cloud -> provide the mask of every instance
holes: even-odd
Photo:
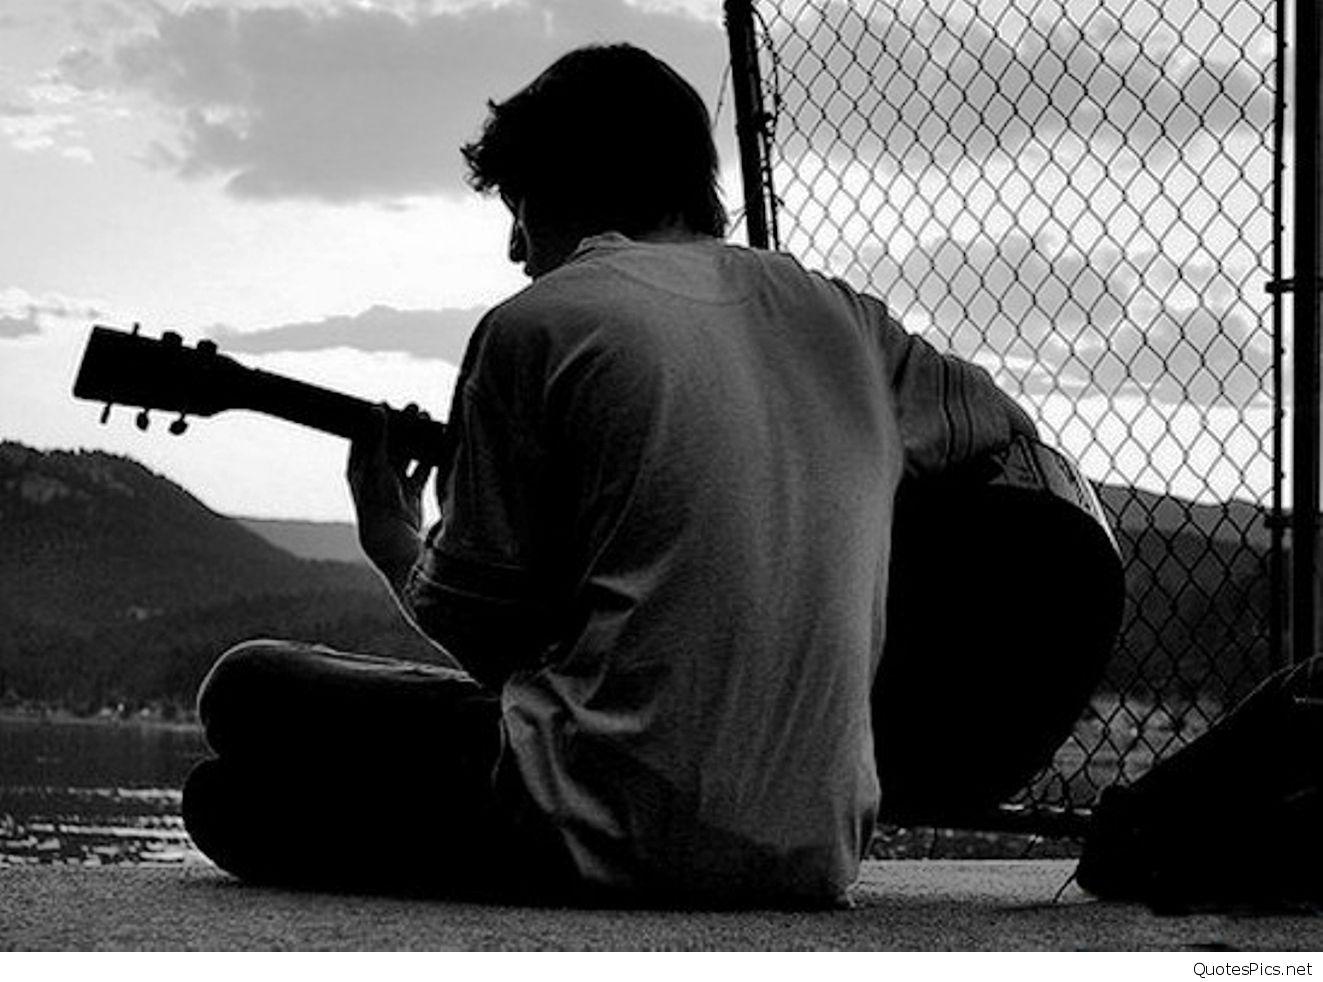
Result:
[[[1154,253],[1125,254],[1115,246],[1100,246],[1088,255],[1072,248],[1053,249],[1048,242],[1012,232],[996,242],[984,236],[969,243],[947,236],[913,248],[898,261],[874,248],[863,251],[847,277],[884,295],[889,306],[916,327],[925,320],[931,325],[925,332],[938,345],[967,357],[990,353],[1020,377],[1029,394],[1063,393],[1075,397],[1139,395],[1160,404],[1243,407],[1267,398],[1272,346],[1259,313],[1245,304],[1232,270],[1204,259],[1179,264]]]
[[[915,17],[877,3],[865,13],[833,1],[773,25],[778,57],[771,81],[780,81],[783,115],[778,132],[783,155],[792,161],[809,149],[826,156],[865,156],[892,170],[948,169],[961,159],[982,160],[999,151],[1014,156],[1028,148],[1067,148],[1120,151],[1113,165],[1130,169],[1181,153],[1190,140],[1202,134],[1223,135],[1245,127],[1263,133],[1272,116],[1271,76],[1245,60],[1225,60],[1225,43],[1203,56],[1194,45],[1150,28],[1140,34],[1101,10],[1083,25],[1060,19],[1032,22],[1015,9],[994,24],[980,17],[960,20],[926,9]],[[1217,25],[1189,25],[1209,33]]]
[[[0,316],[0,339],[10,339],[32,334],[40,333],[41,328],[33,314],[21,317]]]
[[[458,366],[469,337],[486,308],[425,310],[402,310],[379,304],[355,315],[338,315],[315,321],[287,324],[254,331],[241,332],[222,326],[213,327],[206,332],[226,351],[257,354],[261,353],[320,350],[342,347],[368,352],[401,352],[420,358],[445,360]]]
[[[1165,307],[1151,322],[1122,324],[1111,336],[1093,335],[1069,349],[1061,349],[1039,366],[1034,385],[1040,389],[1048,385],[1075,397],[1141,395],[1158,404],[1243,407],[1268,397],[1267,380],[1271,367],[1271,348],[1266,338],[1242,312],[1199,305],[1186,310]]]
[[[61,155],[73,159],[87,160],[92,154],[81,142],[85,137],[78,112],[72,104],[79,94],[72,86],[42,82],[28,86],[20,92],[0,93],[0,138],[17,150],[24,152],[58,150]]]
[[[106,315],[101,309],[90,303],[53,294],[37,296],[18,288],[0,289],[0,340],[8,340],[40,333],[53,322],[74,321],[83,326]]]
[[[977,330],[983,344],[997,352],[1028,358],[1049,336],[1069,340],[1088,328],[1106,333],[1121,319],[1134,284],[1130,268],[1120,263],[1117,250],[1103,246],[1090,257],[1073,250],[1051,250],[1047,244],[1016,231],[996,241],[984,236],[967,243],[948,236],[912,248],[899,263],[874,249],[863,254],[862,262],[871,269],[872,282],[886,285],[888,301],[899,310],[916,306],[933,313],[936,329],[953,340]]]
[[[51,149],[74,128],[76,120],[71,113],[41,113],[29,107],[16,106],[0,107],[0,135],[15,149],[27,152]]]
[[[392,202],[414,196],[463,192],[459,146],[477,133],[489,98],[507,97],[566,49],[590,40],[632,40],[672,62],[713,102],[726,58],[721,26],[670,5],[644,9],[619,0],[549,0],[536,3],[472,4],[408,13],[377,7],[343,5],[316,9],[191,4],[179,12],[159,9],[152,29],[100,50],[88,45],[70,52],[61,61],[61,79],[84,88],[146,94],[172,123],[174,139],[155,148],[152,157],[185,178],[223,178],[228,193],[250,199],[304,198],[333,202]]]

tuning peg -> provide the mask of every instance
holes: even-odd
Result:
[[[140,322],[134,321],[132,328],[132,335],[136,336],[139,334],[141,326]]]
[[[146,431],[149,427],[150,417],[147,409],[142,409],[135,418],[135,424],[139,430]]]
[[[213,355],[217,353],[218,347],[216,341],[209,339],[203,339],[198,342],[195,349],[200,353],[206,355]]]
[[[172,331],[165,331],[161,337],[161,341],[165,346],[172,347],[180,347],[182,344],[182,337],[178,332]]]
[[[107,402],[104,406],[100,416],[100,424],[105,425],[109,420],[113,403]]]
[[[181,413],[179,417],[170,423],[168,429],[171,434],[176,435],[181,435],[187,430],[188,426],[185,414]]]

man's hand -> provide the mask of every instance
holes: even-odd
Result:
[[[368,558],[380,571],[398,595],[419,553],[422,516],[422,494],[433,470],[431,464],[413,463],[389,453],[388,416],[384,406],[377,409],[377,424],[372,431],[352,442],[347,467],[347,479],[356,509],[359,542]],[[427,416],[414,404],[410,404],[403,412]]]

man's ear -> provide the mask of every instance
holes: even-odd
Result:
[[[521,264],[527,259],[527,243],[519,220],[516,218],[512,220],[508,246],[508,258],[512,263]]]

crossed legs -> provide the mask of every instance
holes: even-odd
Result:
[[[239,645],[221,657],[202,685],[198,710],[213,757],[197,765],[184,786],[184,823],[196,845],[220,866],[245,880],[303,886],[401,889],[468,894],[543,889],[561,873],[554,838],[526,797],[512,768],[503,765],[499,699],[462,672],[437,666],[342,652],[324,646],[284,641],[255,641]]]

